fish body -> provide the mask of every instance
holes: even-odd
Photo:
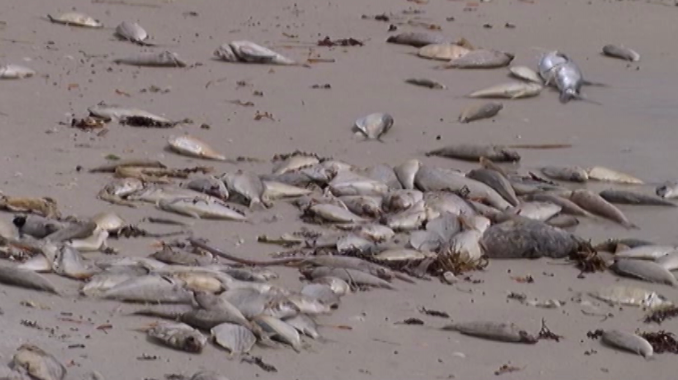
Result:
[[[233,355],[247,354],[254,346],[256,342],[256,337],[251,330],[241,325],[229,323],[223,323],[214,327],[210,330],[211,336],[218,345],[228,350]]]
[[[204,176],[193,179],[184,185],[185,188],[200,192],[217,198],[224,201],[228,200],[229,196],[229,193],[223,181],[213,176]]]
[[[135,22],[124,21],[116,27],[115,34],[118,38],[142,45],[147,45],[144,41],[148,38],[148,34],[145,29]]]
[[[13,64],[8,64],[6,65],[0,65],[0,79],[21,79],[28,78],[32,77],[36,75],[36,71],[33,70],[24,66]]]
[[[405,80],[405,82],[414,85],[422,87],[424,87],[432,89],[443,90],[447,89],[447,86],[434,80],[429,79],[425,78],[410,78]]]
[[[6,266],[0,266],[0,283],[31,289],[49,292],[57,295],[60,293],[57,289],[48,279],[37,273],[29,270]]]
[[[504,67],[509,65],[515,56],[512,54],[494,50],[477,49],[469,52],[458,58],[450,60],[450,62],[443,67],[445,68],[468,69],[488,69]]]
[[[189,65],[176,53],[165,50],[158,53],[154,52],[146,52],[138,53],[137,55],[114,59],[113,62],[118,64],[122,64],[136,66],[159,67],[178,67],[183,68]]]
[[[75,12],[70,12],[55,16],[47,15],[48,19],[53,23],[62,24],[70,26],[76,26],[90,28],[102,28],[103,24],[99,21],[90,16],[83,13]]]
[[[221,178],[230,192],[240,195],[246,202],[250,209],[256,210],[260,210],[270,205],[267,199],[264,199],[265,187],[260,177],[253,173],[252,172],[239,170],[240,171],[224,174]]]
[[[652,356],[654,351],[652,345],[644,338],[638,335],[618,330],[605,330],[602,335],[601,338],[604,343],[610,346],[634,353],[643,356],[644,358],[648,358]]]
[[[580,245],[576,237],[565,231],[548,225],[539,221],[527,219],[511,220],[490,226],[484,233],[480,243],[485,254],[490,258],[514,259],[519,258],[537,258],[542,257],[563,258],[578,250]]]
[[[477,162],[482,156],[495,162],[513,162],[520,161],[521,157],[518,152],[502,146],[492,145],[458,144],[457,144],[455,145],[449,145],[442,148],[431,151],[426,154],[428,156],[439,156],[449,158],[453,158],[468,161]]]
[[[445,43],[447,39],[443,35],[431,33],[421,32],[405,32],[397,35],[388,37],[386,42],[394,44],[408,45],[421,48],[427,45],[436,44],[440,44]]]
[[[207,338],[199,331],[183,323],[177,322],[160,322],[147,331],[147,335],[151,338],[168,346],[180,350],[193,353],[201,353],[207,342]]]
[[[592,213],[616,222],[627,228],[638,228],[635,224],[631,223],[621,210],[608,202],[599,195],[588,190],[580,189],[572,192],[570,199],[584,209]]]
[[[586,169],[590,180],[594,180],[608,182],[612,182],[626,184],[643,184],[644,181],[628,174],[604,167],[600,166],[596,166]]]
[[[672,252],[655,260],[655,262],[663,268],[667,270],[672,271],[678,270],[678,251],[672,251]]]
[[[181,136],[171,136],[168,140],[168,144],[172,150],[180,154],[198,158],[210,159],[220,161],[225,161],[226,157],[222,154],[218,152],[207,143],[195,137],[187,135]]]
[[[294,327],[277,318],[262,315],[254,318],[253,321],[258,325],[272,338],[289,345],[296,351],[300,353],[302,346],[301,338],[298,332]]]
[[[144,110],[112,104],[107,104],[102,102],[87,109],[91,116],[108,120],[123,120],[132,117],[137,117],[146,118],[161,123],[172,123],[172,121]]]
[[[415,182],[419,188],[427,192],[436,191],[468,191],[468,197],[484,199],[491,205],[501,210],[511,207],[511,204],[491,187],[480,181],[460,175],[450,173],[442,169],[423,166],[416,175]]]
[[[421,165],[420,161],[416,159],[411,159],[406,161],[401,164],[394,167],[393,169],[396,176],[402,185],[403,189],[414,189],[414,179],[418,170]]]
[[[639,279],[647,282],[660,283],[672,286],[676,286],[678,283],[676,279],[672,273],[657,263],[652,261],[626,259],[616,260],[616,261],[610,268],[616,273],[620,275]]]
[[[233,41],[228,44],[232,51],[239,61],[249,63],[271,64],[282,65],[299,65],[296,61],[255,43],[248,41],[241,40],[237,41]],[[224,49],[223,44],[221,49]]]
[[[533,201],[542,202],[546,202],[550,203],[555,204],[561,207],[561,212],[566,214],[578,216],[592,216],[592,214],[585,210],[575,203],[566,198],[555,194],[543,193],[537,193],[526,196],[526,200]]]
[[[511,66],[509,69],[511,76],[526,81],[542,85],[543,81],[539,74],[530,68],[526,66]]]
[[[64,365],[53,356],[35,345],[27,343],[21,345],[13,356],[11,364],[14,369],[19,368],[25,371],[32,379],[39,380],[62,380],[66,377],[67,371]]]
[[[540,94],[543,88],[541,84],[525,82],[517,82],[513,82],[503,83],[473,92],[467,96],[471,98],[495,98],[514,99],[534,97]]]
[[[583,99],[580,93],[583,82],[583,76],[581,71],[574,61],[569,61],[560,65],[555,68],[554,76],[555,84],[560,92],[560,96],[559,98],[562,103],[566,103],[573,99]]]
[[[617,58],[628,61],[633,62],[638,62],[640,59],[640,54],[633,50],[629,48],[622,45],[606,44],[602,49],[603,54],[610,57]]]
[[[236,209],[216,199],[210,199],[186,197],[187,198],[179,198],[168,200],[160,200],[157,205],[159,209],[176,213],[198,219],[213,219],[239,221],[243,221],[247,220],[247,216]]]
[[[600,192],[599,194],[602,198],[611,203],[621,204],[640,205],[664,206],[675,207],[677,205],[658,196],[623,190],[607,189]]]
[[[387,113],[373,113],[357,120],[354,124],[354,129],[364,135],[367,139],[374,140],[378,140],[390,130],[394,123],[393,117]]]
[[[85,262],[79,251],[74,248],[69,244],[65,244],[60,247],[53,265],[54,272],[65,277],[81,280],[89,279],[92,276],[101,270]]]
[[[547,177],[551,179],[574,182],[582,183],[588,181],[588,174],[586,170],[578,166],[546,166],[541,168],[541,173]]]
[[[127,302],[160,303],[191,303],[193,299],[192,293],[185,289],[182,282],[166,277],[154,275],[148,275],[134,278],[119,284],[102,293],[102,298],[111,299]]]
[[[668,301],[665,297],[655,292],[641,288],[632,286],[612,285],[587,293],[592,297],[608,303],[612,305],[621,305],[643,307],[654,309],[658,307],[673,305],[672,302]]]
[[[531,201],[533,202],[525,202],[511,209],[509,213],[522,216],[523,217],[540,221],[546,221],[561,212],[561,206],[548,202]]]
[[[494,189],[496,191],[513,206],[517,206],[520,203],[511,184],[505,176],[496,171],[488,169],[475,169],[467,173],[466,177],[482,182]]]
[[[436,60],[449,61],[455,59],[460,58],[469,53],[471,50],[461,46],[454,44],[430,44],[420,48],[417,54],[419,57]]]
[[[460,115],[458,119],[461,123],[468,123],[474,121],[493,117],[497,115],[503,108],[503,104],[495,102],[489,102],[487,103],[477,104],[473,104],[466,107],[462,110]]]
[[[520,343],[533,344],[537,343],[538,339],[519,327],[512,323],[485,321],[475,321],[473,322],[467,322],[457,323],[445,326],[442,330],[448,330],[457,331],[462,334],[490,340],[513,343]]]
[[[570,61],[569,57],[563,53],[558,51],[551,51],[546,53],[542,56],[538,65],[539,71],[539,75],[547,85],[555,85],[554,78],[555,73],[555,69],[566,62]]]

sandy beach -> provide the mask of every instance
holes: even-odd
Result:
[[[260,234],[275,236],[308,227],[322,232],[330,229],[303,224],[297,207],[279,200],[273,208],[253,214],[253,223],[198,220],[173,215],[147,205],[134,209],[108,204],[95,197],[112,176],[87,172],[88,168],[106,163],[108,155],[159,160],[171,167],[212,166],[217,174],[243,169],[260,174],[271,173],[273,155],[304,150],[362,167],[379,164],[396,165],[415,157],[424,164],[467,171],[478,164],[427,156],[423,153],[453,143],[502,144],[571,144],[572,148],[545,150],[521,149],[520,171],[531,171],[547,165],[605,166],[638,177],[647,184],[632,188],[652,195],[657,184],[678,178],[673,162],[676,154],[676,51],[674,47],[676,7],[669,2],[554,0],[468,2],[437,0],[308,1],[130,0],[121,1],[0,1],[0,64],[22,64],[38,72],[33,78],[0,81],[0,158],[2,166],[0,191],[6,195],[54,198],[63,214],[86,217],[111,209],[132,224],[150,215],[192,221],[194,235],[241,257],[265,259],[283,248],[256,243]],[[230,379],[550,379],[676,379],[675,355],[657,353],[652,360],[615,350],[587,337],[588,330],[619,328],[628,331],[678,331],[678,319],[668,320],[660,326],[641,322],[645,312],[635,307],[614,307],[589,299],[610,317],[584,315],[576,295],[617,283],[647,288],[678,302],[678,288],[619,277],[607,272],[581,274],[574,266],[546,258],[535,260],[492,260],[487,268],[452,286],[435,279],[393,283],[397,290],[376,289],[343,296],[339,309],[317,319],[324,338],[299,353],[290,349],[254,347],[252,353],[278,369],[269,373],[210,344],[199,354],[191,354],[151,343],[139,329],[156,319],[126,315],[135,305],[78,296],[78,282],[51,274],[45,275],[66,292],[65,297],[0,285],[0,363],[9,363],[18,346],[30,342],[51,353],[68,368],[67,379],[79,379],[96,370],[107,379],[162,379],[171,374],[190,376],[201,369],[218,372]],[[417,57],[415,47],[386,43],[388,36],[407,31],[427,31],[427,27],[408,24],[408,19],[424,23],[454,41],[463,37],[475,46],[515,53],[512,64],[536,67],[543,52],[561,49],[578,62],[585,78],[608,86],[584,86],[582,92],[600,105],[579,101],[559,103],[557,90],[548,88],[532,99],[501,100],[504,108],[496,117],[465,124],[456,121],[462,108],[479,100],[464,97],[473,91],[510,80],[507,69],[475,70],[435,69],[443,63]],[[597,243],[610,238],[640,238],[660,244],[678,244],[675,207],[618,206],[640,229],[627,229],[606,220],[582,218],[573,233]],[[87,117],[87,108],[103,101],[143,109],[173,120],[189,118],[193,122],[166,129],[129,127],[112,122],[101,135],[71,127],[71,118]],[[515,322],[537,334],[543,321],[564,339],[521,345],[488,341],[438,329],[449,322],[486,319]],[[316,60],[307,67],[228,63],[212,58],[217,46],[235,40],[250,40],[299,61]],[[230,158],[249,157],[265,161],[234,164],[189,158],[166,150],[168,137],[186,134],[202,138]],[[114,64],[113,59],[143,51],[176,51],[189,65],[185,68],[150,68]],[[350,131],[355,120],[373,112],[389,112],[396,122],[381,142],[364,140]],[[158,47],[142,47],[114,38],[115,26],[126,20],[142,24]],[[157,250],[157,238],[109,239],[108,244],[126,256],[147,256]],[[101,29],[76,28],[49,22],[45,17],[74,10],[88,14],[105,24]],[[627,62],[601,55],[602,46],[613,43],[628,46],[640,52],[640,62]],[[555,309],[534,308],[506,298],[512,291],[532,298],[564,300],[565,305]],[[301,287],[297,269],[273,267],[281,277],[274,283],[294,289]],[[437,91],[404,83],[412,77],[432,78],[448,87]],[[364,46],[330,47],[316,46],[326,36],[332,39],[355,38]],[[590,182],[565,187],[595,190],[632,187]],[[421,314],[421,308],[445,311],[450,319]],[[519,368],[513,373],[494,374],[504,364]],[[425,325],[398,324],[407,318],[420,318]],[[531,275],[534,283],[519,283],[514,277]],[[15,215],[1,210],[0,218],[10,223]],[[382,13],[390,16],[388,22],[373,19]],[[272,117],[255,119],[266,112]]]

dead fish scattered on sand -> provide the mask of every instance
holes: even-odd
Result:
[[[255,336],[250,329],[240,325],[231,323],[223,323],[216,326],[211,329],[211,336],[218,345],[228,350],[233,355],[247,354],[254,346],[257,340]]]
[[[612,347],[617,348],[643,356],[645,358],[650,358],[653,354],[653,347],[647,340],[638,335],[618,330],[605,330],[601,336],[602,342]]]
[[[158,53],[149,52],[139,53],[134,56],[113,59],[113,63],[136,66],[159,67],[179,67],[181,68],[189,66],[177,53],[168,51],[163,51]]]
[[[540,84],[524,82],[509,82],[473,92],[467,96],[471,98],[492,98],[515,99],[525,98],[537,96],[541,93],[543,86]]]
[[[503,323],[487,321],[476,321],[472,322],[453,323],[442,328],[444,330],[458,331],[462,334],[490,340],[513,343],[520,343],[533,344],[537,343],[538,339],[526,331],[511,323]]]
[[[168,144],[171,149],[176,152],[183,155],[199,158],[210,159],[220,161],[225,161],[226,157],[217,151],[205,142],[195,137],[188,135],[184,135],[180,136],[171,136],[168,140]]]
[[[52,23],[65,24],[63,25],[74,26],[92,28],[103,28],[103,24],[99,21],[90,16],[83,13],[75,12],[70,12],[55,16],[47,15],[47,17]]]
[[[115,104],[108,104],[104,102],[101,102],[88,108],[89,114],[94,117],[103,119],[107,121],[114,120],[121,122],[131,119],[143,119],[164,126],[172,126],[177,124],[168,119],[144,110],[131,107],[127,107]]]
[[[458,120],[462,123],[468,123],[474,121],[493,117],[497,115],[503,108],[503,103],[490,102],[489,103],[475,104],[470,105],[464,108],[461,113]]]
[[[227,44],[224,44],[215,50],[214,56],[224,61],[229,62],[256,63],[261,64],[290,65],[301,65],[297,61],[293,60],[265,47],[249,41],[239,40],[241,41],[233,41]]]
[[[433,80],[425,78],[411,78],[404,81],[407,83],[412,84],[417,86],[424,87],[432,89],[436,89],[443,90],[447,88],[445,85]]]
[[[55,286],[45,277],[33,271],[14,267],[0,266],[0,283],[31,289],[49,292],[59,295],[59,292]]]
[[[598,181],[619,183],[626,184],[644,184],[644,181],[628,174],[624,173],[604,167],[600,166],[595,166],[586,169],[589,179]]]
[[[432,44],[421,47],[417,53],[419,57],[436,60],[448,61],[463,57],[464,55],[468,54],[471,50],[461,46],[454,44]]]
[[[641,307],[646,307],[652,309],[665,306],[671,306],[674,304],[667,300],[664,296],[652,291],[634,286],[612,285],[588,293],[588,295],[599,300],[606,302],[611,305],[621,305]]]
[[[145,29],[135,22],[124,21],[117,26],[115,31],[115,35],[122,40],[129,41],[139,45],[146,46],[153,46],[145,41],[149,36]]]
[[[607,44],[602,49],[603,54],[607,56],[633,62],[638,62],[640,59],[640,55],[635,51],[627,47],[621,45]]]
[[[246,215],[232,207],[216,199],[205,199],[197,198],[176,198],[168,200],[162,200],[158,201],[158,208],[164,210],[191,217],[198,219],[215,219],[239,221],[243,221],[247,220]]]
[[[547,177],[551,179],[574,182],[582,183],[588,181],[589,177],[587,171],[583,168],[576,166],[546,166],[541,168],[541,173]]]
[[[618,244],[615,253],[615,258],[621,258],[645,260],[656,260],[674,251],[678,250],[678,246],[670,245],[660,245],[650,244],[633,247],[629,247],[625,249],[620,249]]]
[[[588,190],[579,189],[572,192],[570,199],[584,209],[592,213],[616,222],[627,228],[638,229],[636,225],[629,221],[622,211],[604,199],[599,195]]]
[[[425,153],[428,156],[437,156],[477,162],[482,156],[495,162],[513,162],[520,161],[521,157],[519,153],[501,146],[492,145],[457,144],[459,145],[451,145]]]
[[[676,207],[676,204],[666,200],[663,198],[652,195],[629,191],[612,189],[600,191],[599,194],[602,198],[611,203],[620,204],[642,205],[665,206]]]
[[[401,33],[397,35],[388,37],[386,41],[388,43],[406,45],[417,47],[423,47],[427,45],[438,44],[442,44],[446,42],[446,38],[442,35],[438,34],[422,32],[407,32],[405,33]]]
[[[544,83],[542,79],[537,72],[526,66],[511,66],[509,69],[510,74],[515,78],[541,85]]]
[[[199,331],[183,323],[177,322],[159,322],[145,331],[149,337],[163,344],[176,349],[194,353],[201,353],[207,342],[207,338]]]
[[[13,64],[9,64],[5,65],[0,65],[0,79],[20,79],[29,78],[35,76],[36,72],[33,70],[24,66]]]
[[[354,124],[353,129],[358,133],[360,133],[370,140],[380,140],[382,136],[386,134],[392,127],[394,123],[394,119],[390,114],[384,113],[373,113],[371,114],[359,119]]]
[[[671,272],[660,265],[652,261],[628,259],[619,259],[609,268],[619,275],[636,278],[645,281],[649,282],[666,284],[672,286],[676,286],[677,282],[676,278]]]
[[[452,60],[443,66],[443,68],[448,69],[454,68],[457,69],[489,69],[505,67],[511,63],[515,56],[512,54],[494,50],[489,50],[480,49],[476,50],[473,50],[462,56]]]

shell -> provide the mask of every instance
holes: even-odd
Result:
[[[187,135],[181,136],[170,136],[168,143],[172,150],[180,154],[199,158],[212,159],[212,160],[225,161],[226,157],[218,152],[207,143],[195,137]]]
[[[368,139],[379,139],[389,131],[394,124],[394,120],[392,116],[386,113],[373,113],[357,120],[354,125],[354,129],[363,134]]]
[[[48,15],[48,19],[52,22],[72,26],[76,26],[94,28],[102,28],[103,24],[99,21],[90,16],[83,13],[75,12],[68,12],[55,17]]]
[[[471,50],[461,46],[454,44],[431,44],[420,48],[417,54],[420,57],[424,58],[437,60],[448,61],[455,59],[460,58],[469,53]]]

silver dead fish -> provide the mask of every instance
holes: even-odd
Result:
[[[114,59],[113,62],[119,64],[123,64],[135,66],[162,67],[179,67],[181,68],[189,66],[177,53],[166,50],[158,53],[152,52],[145,52],[132,56]]]
[[[452,60],[447,64],[442,67],[446,68],[467,69],[488,69],[504,67],[509,65],[515,56],[512,54],[494,50],[476,49],[478,50],[473,50],[458,58]]]
[[[102,28],[103,24],[99,21],[90,16],[83,13],[75,12],[70,12],[55,16],[47,15],[48,18],[52,23],[65,24],[63,25],[84,27],[93,28]]]
[[[618,330],[605,330],[602,335],[601,338],[604,343],[613,347],[618,348],[643,356],[644,358],[648,358],[652,356],[654,351],[652,345],[647,340],[640,336],[632,333],[625,332]]]
[[[392,116],[386,113],[373,113],[357,120],[353,126],[354,130],[361,133],[368,139],[373,139],[378,140],[391,129],[394,123],[394,120]]]

